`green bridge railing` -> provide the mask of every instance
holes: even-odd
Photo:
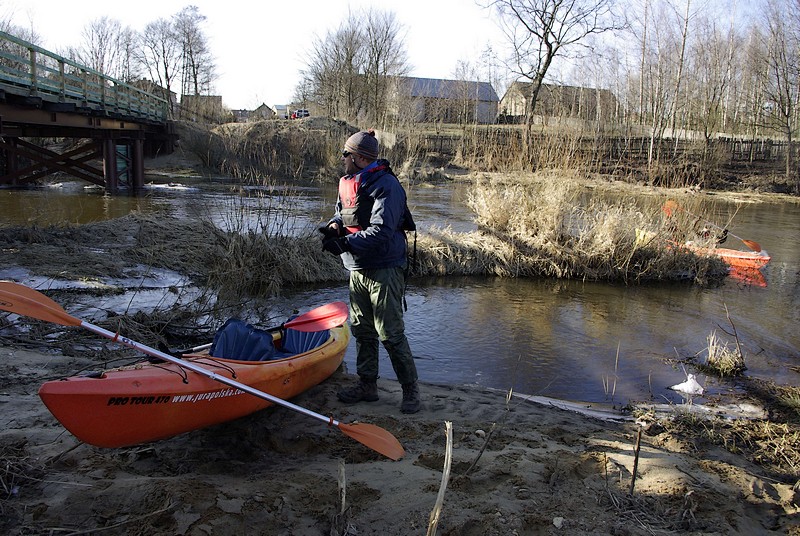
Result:
[[[166,99],[108,76],[4,32],[0,31],[0,89],[8,93],[24,97],[39,98],[43,101],[75,105],[76,109],[104,115],[125,117],[156,122],[166,122],[169,114],[169,103]]]

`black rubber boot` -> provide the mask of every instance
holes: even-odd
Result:
[[[401,412],[405,414],[412,414],[418,412],[421,406],[420,394],[417,382],[402,385],[403,397],[401,407]]]
[[[379,399],[377,391],[377,385],[376,380],[366,380],[362,378],[357,384],[351,387],[340,390],[337,394],[338,399],[345,403],[351,404],[363,401],[368,402],[376,401]]]

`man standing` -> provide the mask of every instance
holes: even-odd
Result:
[[[377,401],[379,341],[385,346],[403,391],[402,413],[417,413],[421,405],[415,363],[406,337],[403,316],[403,301],[407,260],[407,245],[405,231],[416,229],[407,205],[405,191],[385,160],[378,160],[378,141],[373,130],[357,132],[347,139],[341,152],[346,174],[339,180],[339,193],[334,217],[319,230],[323,233],[323,250],[342,257],[344,266],[349,270],[350,310],[351,329],[356,340],[358,384],[337,392],[339,400],[349,403]]]

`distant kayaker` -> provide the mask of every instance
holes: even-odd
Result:
[[[379,340],[386,349],[403,391],[402,413],[417,413],[421,406],[417,371],[405,332],[403,313],[403,299],[406,281],[407,253],[406,232],[416,228],[406,202],[406,192],[390,168],[388,160],[378,159],[379,144],[373,130],[357,132],[347,139],[342,152],[345,175],[340,178],[335,216],[319,230],[323,233],[323,250],[341,257],[344,265],[349,270],[350,318],[352,333],[356,340],[358,384],[337,392],[338,399],[346,403],[378,401],[377,382],[379,370]]]

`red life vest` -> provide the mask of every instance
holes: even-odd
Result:
[[[341,205],[340,212],[341,217],[348,234],[357,232],[369,226],[370,217],[373,203],[373,199],[369,196],[360,196],[359,192],[362,182],[368,178],[363,175],[385,170],[387,166],[379,165],[367,171],[352,175],[346,175],[340,178],[338,192]]]
[[[363,228],[359,225],[357,214],[359,206],[358,203],[358,191],[361,181],[361,174],[351,176],[344,176],[340,179],[339,186],[339,196],[341,204],[340,214],[344,225],[348,233],[355,233]]]

